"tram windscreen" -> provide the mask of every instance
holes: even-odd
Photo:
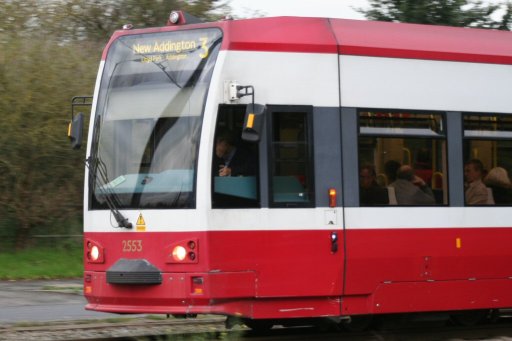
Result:
[[[165,32],[123,36],[114,41],[109,49],[105,63],[98,96],[89,167],[90,207],[94,209],[107,208],[107,201],[112,202],[119,208],[191,208],[195,206],[195,177],[202,117],[210,80],[222,37],[221,31],[217,29],[200,29],[196,30]]]

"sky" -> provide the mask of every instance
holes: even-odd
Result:
[[[322,17],[356,19],[364,19],[363,15],[357,12],[354,8],[368,8],[368,0],[231,0],[229,3],[235,16],[240,17],[254,17],[255,12],[259,16],[299,16]]]
[[[364,16],[354,9],[361,8],[365,9],[369,8],[369,4],[367,0],[230,0],[229,3],[235,16],[248,18],[256,16],[302,16],[356,19],[365,20]],[[484,3],[498,3],[503,4],[507,0],[485,0]]]

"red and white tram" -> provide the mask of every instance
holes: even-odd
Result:
[[[512,33],[499,31],[336,19],[283,17],[180,25],[188,18],[178,13],[175,24],[153,29],[126,29],[115,33],[103,52],[93,100],[88,139],[84,207],[84,290],[88,309],[115,313],[222,314],[250,321],[321,317],[337,317],[412,312],[493,310],[512,306],[512,218],[509,203],[493,200],[490,186],[488,202],[473,205],[465,199],[464,165],[468,159],[479,159],[487,172],[498,166],[512,172]],[[252,173],[226,177],[220,176],[215,164],[216,140],[227,130],[234,135],[237,150],[245,150],[253,159]],[[434,199],[429,205],[400,201],[393,185],[396,169],[390,172],[391,163],[413,167]],[[374,184],[383,198],[368,201],[360,186],[360,171],[369,163],[374,171]],[[81,116],[76,116],[70,130],[71,136],[77,144]]]

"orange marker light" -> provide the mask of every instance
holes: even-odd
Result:
[[[201,295],[204,294],[204,287],[203,289],[204,282],[204,278],[202,277],[192,277],[192,284],[191,282],[192,288],[192,293],[197,295]]]
[[[247,124],[246,123],[246,128],[251,129],[253,128],[254,124],[254,116],[256,116],[252,113],[248,115]]]
[[[336,189],[332,188],[330,188],[329,191],[329,207],[334,208],[332,207],[336,207],[337,198]]]

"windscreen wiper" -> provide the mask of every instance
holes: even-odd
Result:
[[[129,49],[135,54],[139,54],[142,58],[138,59],[127,60],[125,61],[142,62],[144,57],[149,62],[150,62],[159,68],[174,85],[181,89],[182,88],[177,81],[177,80],[174,79],[170,73],[166,71],[167,67],[162,64],[162,62],[159,62],[152,60],[151,55],[146,54],[141,52],[135,52],[135,50],[131,47],[121,40],[119,40],[121,44],[122,44]],[[116,67],[118,63],[117,62]]]
[[[93,178],[92,182],[96,187],[92,188],[98,188],[105,198],[105,201],[115,219],[118,224],[118,227],[121,227],[131,229],[133,226],[131,222],[120,212],[118,208],[120,205],[119,199],[116,193],[112,189],[108,181],[107,171],[104,162],[98,157],[94,158],[93,159],[91,155],[86,161],[91,177],[91,171],[93,171]],[[99,184],[97,180],[99,174],[102,184]]]
[[[183,87],[178,84],[178,83],[171,75],[171,74],[166,71],[166,66],[165,66],[160,62],[151,62],[154,64],[160,69],[164,72],[164,73],[169,79],[169,80],[179,88],[181,89]]]
[[[94,131],[91,154],[85,161],[86,166],[89,171],[89,190],[94,191],[97,187],[101,193],[105,197],[105,201],[116,221],[119,227],[131,229],[133,225],[119,210],[120,203],[117,194],[112,189],[108,182],[108,179],[106,166],[102,160],[97,155],[97,148],[99,137],[100,116],[97,116],[94,126]],[[98,173],[100,176],[102,184],[98,184]]]

